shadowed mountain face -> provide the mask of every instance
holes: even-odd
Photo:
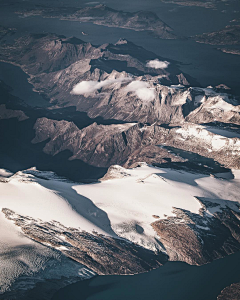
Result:
[[[71,150],[66,150],[54,156],[46,154],[42,151],[47,141],[34,145],[31,141],[35,135],[33,127],[34,125],[34,119],[29,119],[19,123],[16,118],[11,118],[7,120],[1,120],[0,122],[2,130],[0,131],[1,143],[1,148],[0,152],[1,160],[1,167],[10,169],[14,172],[34,166],[42,170],[52,170],[61,175],[77,181],[86,179],[88,178],[94,180],[104,175],[107,169],[90,166],[86,163],[78,159],[73,161],[68,159],[72,156]]]
[[[34,166],[42,170],[53,170],[60,175],[64,176],[77,181],[89,178],[93,180],[104,175],[107,169],[105,168],[98,168],[87,164],[80,160],[74,161],[68,160],[72,155],[71,150],[66,150],[54,156],[44,153],[43,149],[47,141],[38,144],[34,144],[31,142],[35,136],[34,125],[37,119],[43,116],[47,116],[56,120],[68,119],[72,121],[75,120],[77,125],[81,128],[98,121],[101,125],[101,118],[92,121],[85,113],[75,113],[75,109],[60,110],[55,113],[54,111],[47,111],[43,109],[35,110],[25,106],[22,106],[20,100],[10,94],[5,87],[1,87],[1,100],[8,102],[7,107],[11,107],[14,109],[9,109],[3,104],[0,105],[1,109],[0,119],[0,133],[1,147],[0,151],[1,163],[1,167],[9,169],[14,172]],[[18,108],[24,109],[24,112]],[[103,121],[104,123],[108,121]]]
[[[211,216],[211,211],[219,207],[219,203],[217,199],[215,203],[204,198],[197,198],[203,205],[203,207],[200,215],[195,215],[188,211],[176,209],[175,210],[176,217],[169,217],[168,219],[156,221],[152,225],[158,234],[162,238],[161,240],[169,256],[169,259],[175,261],[184,261],[190,264],[194,264],[201,265],[213,260],[240,250],[238,231],[239,213],[230,209],[231,205],[236,205],[226,200],[219,200],[226,202],[226,208],[216,212]],[[206,234],[211,231],[210,235]]]
[[[167,261],[167,255],[160,253],[157,255],[150,251],[117,237],[110,237],[94,233],[91,234],[75,228],[67,228],[60,224],[54,224],[54,222],[46,223],[30,218],[17,215],[12,211],[7,209],[2,209],[5,216],[10,220],[16,221],[16,225],[21,227],[21,228],[25,234],[34,240],[44,244],[48,243],[52,246],[63,250],[65,255],[89,268],[97,274],[120,274],[124,275],[128,274],[141,273],[152,269],[158,267]],[[64,236],[65,243],[58,241],[58,238],[54,239],[54,236],[60,236],[58,235]],[[36,226],[28,226],[28,221],[34,222]],[[24,222],[19,222],[21,216],[23,221]],[[104,212],[99,213],[104,214]]]
[[[114,164],[120,164],[130,167],[139,161],[145,161],[151,164],[181,168],[185,168],[208,173],[223,172],[228,171],[216,163],[219,162],[224,165],[238,167],[238,152],[227,159],[225,154],[232,146],[228,144],[231,140],[225,137],[226,144],[225,149],[214,149],[212,143],[216,137],[213,133],[209,133],[201,126],[198,130],[209,134],[209,142],[199,142],[197,146],[193,140],[188,138],[183,141],[184,134],[188,134],[189,129],[194,127],[167,127],[157,125],[151,126],[134,123],[117,124],[108,119],[109,124],[102,125],[94,120],[88,119],[81,123],[80,121],[76,122],[79,126],[83,125],[82,129],[75,125],[75,117],[78,119],[80,113],[73,114],[69,121],[62,120],[69,114],[69,110],[61,110],[56,113],[50,111],[40,110],[36,113],[26,109],[25,115],[21,110],[5,109],[5,113],[1,121],[1,142],[2,167],[8,168],[14,172],[34,166],[42,170],[53,170],[59,174],[74,180],[96,179],[104,175],[108,167]],[[189,153],[173,152],[157,146],[162,144],[176,147],[186,150],[192,149],[192,151],[199,154],[200,158]],[[44,112],[48,116],[43,118]],[[208,146],[212,151],[208,151]],[[204,167],[206,163],[208,167]]]

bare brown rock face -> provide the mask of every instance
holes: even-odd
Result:
[[[41,142],[50,138],[50,140],[43,149],[48,154],[55,155],[60,152],[66,150],[70,150],[73,154],[71,159],[80,159],[92,165],[99,166],[109,166],[116,163],[117,161],[123,163],[127,158],[131,152],[141,144],[141,132],[138,124],[106,125],[108,126],[98,125],[95,123],[81,130],[79,130],[75,124],[64,121],[55,121],[44,118],[38,119],[34,127],[36,135],[32,142],[37,143]]]
[[[164,149],[158,146],[152,145],[148,145],[150,146],[144,146],[137,149],[130,155],[124,165],[125,168],[131,168],[135,166],[136,162],[145,162],[151,165],[157,165],[164,164],[170,162],[182,162],[186,161],[182,158],[169,152],[167,149]]]
[[[115,44],[107,44],[100,46],[95,46],[76,38],[68,38],[51,34],[36,34],[20,38],[13,46],[2,46],[0,50],[0,59],[4,61],[19,65],[31,77],[30,81],[36,91],[42,94],[50,101],[51,105],[57,108],[62,107],[76,106],[78,111],[86,111],[91,118],[101,116],[107,119],[115,119],[130,122],[145,122],[152,123],[158,121],[165,123],[185,119],[181,107],[186,103],[186,99],[178,103],[178,99],[183,94],[185,90],[173,91],[159,84],[184,84],[189,86],[192,79],[188,79],[178,68],[175,62],[167,63],[165,67],[156,68],[146,63],[152,60],[164,61],[164,59],[126,40],[120,40]],[[126,87],[131,81],[140,83],[140,88],[147,85],[147,89],[152,89],[150,97],[152,101],[148,101],[149,97],[142,99],[132,90]],[[72,93],[74,86],[80,82],[88,81],[100,82],[100,86],[94,90],[88,89],[78,94]]]
[[[217,123],[240,125],[240,109],[238,100],[233,97],[214,88],[205,88],[189,87],[193,79],[181,73],[175,62],[167,62],[162,58],[126,40],[122,39],[116,43],[97,46],[92,45],[76,38],[68,38],[51,34],[38,34],[23,37],[10,47],[2,45],[0,51],[0,59],[20,66],[24,71],[30,75],[30,81],[36,91],[44,95],[49,102],[49,107],[44,111],[38,114],[36,110],[30,114],[34,116],[27,125],[22,122],[16,135],[18,140],[24,140],[23,147],[30,143],[29,148],[42,145],[41,150],[50,157],[57,157],[66,152],[68,163],[77,160],[94,167],[106,168],[114,164],[130,167],[141,160],[151,164],[171,166],[175,163],[184,163],[186,159],[173,154],[167,150],[159,147],[163,145],[177,148],[187,151],[212,159],[228,168],[240,168],[239,151],[239,139],[237,135],[232,138],[214,134],[202,125],[209,123],[218,128]],[[7,117],[12,119],[18,115],[17,110]],[[29,132],[29,141],[25,141],[26,126]],[[166,65],[162,68],[154,68],[160,62]],[[11,133],[4,134],[10,137]],[[151,60],[153,65],[149,64]]]
[[[90,186],[103,186],[101,199],[91,202],[103,208],[95,211],[79,202],[81,217],[94,216],[96,227],[103,230],[107,235],[84,231],[79,228],[69,228],[55,221],[46,222],[29,216],[16,214],[15,201],[11,199],[13,211],[6,208],[2,210],[8,220],[13,222],[27,237],[47,247],[77,265],[82,264],[94,275],[120,275],[141,273],[160,267],[169,260],[185,262],[192,265],[202,265],[236,252],[240,251],[240,206],[233,202],[217,199],[215,204],[205,198],[199,198],[202,208],[199,214],[191,212],[190,203],[186,210],[175,207],[172,216],[171,211],[173,204],[169,206],[169,215],[161,211],[170,198],[158,200],[165,188],[171,192],[172,198],[181,198],[185,186],[198,185],[206,179],[205,174],[234,179],[236,172],[226,168],[240,169],[240,100],[230,95],[224,84],[207,88],[199,87],[195,80],[180,70],[180,63],[154,54],[124,39],[112,44],[94,45],[74,37],[69,38],[54,34],[33,34],[23,37],[8,45],[8,39],[13,31],[0,26],[0,60],[20,67],[29,76],[28,80],[35,92],[43,96],[47,104],[41,107],[30,106],[11,94],[10,88],[0,86],[0,117],[0,159],[3,163],[15,165],[15,180],[19,175],[18,170],[29,169],[22,173],[38,177],[48,189],[55,180],[51,193],[55,193],[67,201],[62,192],[68,193],[66,186],[58,183],[54,173],[45,174],[36,170],[52,170],[63,176],[59,181],[66,180],[99,182]],[[147,31],[159,38],[174,39],[175,35],[169,26],[159,19],[155,12],[128,12],[118,11],[102,5],[80,9],[70,8],[50,8],[38,5],[39,10],[22,12],[24,17],[33,15],[56,18],[67,21],[88,22],[105,26],[124,28],[136,31]],[[240,25],[227,27],[222,31],[197,37],[198,42],[217,44],[238,44]],[[239,284],[235,284],[223,291],[219,299],[239,299]],[[122,211],[116,206],[121,202],[116,192],[121,178],[133,175],[133,182],[129,177],[120,189],[127,193]],[[181,5],[212,7],[216,4],[193,1],[163,0]],[[11,181],[7,176],[0,180],[11,188],[18,188],[21,181]],[[186,172],[176,172],[170,169],[158,171],[152,167],[183,168]],[[75,198],[77,190],[73,187],[69,196],[73,201],[68,204],[78,203],[79,197]],[[138,170],[129,171],[121,167],[131,168],[144,165],[138,179]],[[55,285],[65,285],[71,283],[63,278],[62,282],[56,280]],[[105,192],[110,185],[111,207]],[[173,183],[180,187],[174,195],[171,189]],[[148,167],[141,161],[151,165],[151,173],[146,175]],[[200,195],[209,195],[207,186]],[[190,172],[202,172],[196,176],[188,176]],[[107,223],[103,222],[103,213],[109,218]],[[131,212],[129,220],[121,218]],[[225,45],[222,51],[232,53]],[[102,182],[115,178],[116,187],[113,182]],[[156,209],[147,211],[150,206],[154,207],[156,202]],[[29,191],[27,181],[23,190]],[[34,292],[42,291],[41,284]],[[223,179],[218,179],[219,190]],[[14,194],[16,201],[20,193]],[[136,185],[136,190],[128,191]],[[61,193],[56,187],[60,184]],[[44,292],[52,289],[50,285]],[[217,181],[210,177],[210,182]],[[149,201],[149,197],[153,198],[154,202]],[[158,249],[153,252],[148,249]]]
[[[16,225],[20,227],[24,234],[35,241],[52,247],[60,251],[68,257],[82,264],[98,274],[112,275],[115,274],[134,274],[144,272],[160,266],[167,261],[167,256],[162,253],[155,253],[139,246],[124,239],[101,235],[97,233],[88,233],[75,228],[67,228],[57,222],[43,222],[40,220],[35,220],[32,218],[19,215],[8,209],[3,209],[6,218],[15,222]]]
[[[152,225],[155,230],[158,234],[161,242],[165,248],[169,256],[169,259],[173,261],[183,261],[193,265],[202,265],[240,250],[240,237],[239,233],[240,223],[240,215],[238,211],[239,205],[225,201],[226,208],[219,208],[219,203],[212,203],[202,198],[198,198],[203,207],[200,216],[185,210],[175,208],[174,212],[176,216],[154,222]],[[214,214],[210,215],[212,210]],[[231,209],[235,207],[236,210]]]
[[[217,300],[236,300],[240,299],[240,283],[233,283],[231,286],[227,287],[226,288],[222,290],[221,294],[217,297]]]
[[[23,37],[17,40],[15,44],[9,48],[3,46],[1,50],[1,59],[9,60],[13,63],[21,66],[26,73],[33,75],[48,72],[54,72],[65,68],[80,59],[94,57],[99,55],[100,50],[89,43],[86,43],[79,39],[75,38],[70,38],[68,39],[63,36],[59,36],[52,34],[35,34]]]
[[[0,49],[0,59],[4,61],[19,65],[30,77],[30,82],[36,91],[42,94],[49,100],[51,108],[60,108],[74,106],[78,111],[86,112],[90,118],[102,117],[106,119],[113,119],[128,122],[138,122],[152,124],[156,122],[163,124],[177,124],[186,121],[196,123],[206,123],[215,121],[240,124],[238,100],[224,93],[219,94],[213,89],[192,88],[188,87],[195,82],[192,78],[182,73],[175,62],[166,62],[165,59],[126,40],[120,39],[116,44],[106,44],[99,46],[95,46],[73,37],[69,38],[52,34],[36,34],[20,38],[12,47],[2,45]],[[78,83],[82,83],[80,89],[74,90]]]
[[[186,124],[181,126],[165,126],[153,125],[149,126],[138,123],[115,124],[109,125],[98,125],[95,123],[80,130],[73,122],[51,120],[46,118],[39,118],[34,125],[35,137],[31,143],[40,143],[47,140],[47,142],[44,148],[44,152],[51,155],[55,155],[65,150],[70,150],[72,154],[71,159],[80,159],[94,166],[101,167],[108,167],[114,164],[124,165],[126,167],[130,167],[135,163],[141,161],[158,165],[170,162],[182,162],[187,161],[182,158],[160,147],[160,145],[170,146],[181,149],[194,152],[205,157],[212,158],[217,162],[227,167],[240,168],[239,151],[239,139],[220,138],[208,131],[202,126],[191,124]],[[200,138],[203,134],[207,139]]]

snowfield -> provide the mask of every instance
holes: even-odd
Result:
[[[162,248],[156,240],[158,236],[150,224],[160,218],[164,218],[173,215],[173,207],[185,209],[197,214],[202,206],[195,197],[204,197],[215,202],[219,203],[219,207],[225,206],[225,200],[239,202],[240,186],[240,171],[233,171],[235,179],[228,179],[218,178],[202,174],[170,169],[158,168],[142,163],[140,167],[132,169],[125,169],[119,166],[112,166],[101,182],[89,184],[80,184],[64,180],[55,176],[50,172],[41,172],[34,169],[19,172],[11,176],[9,172],[1,172],[0,185],[1,194],[0,209],[8,208],[19,214],[46,221],[57,221],[68,227],[73,227],[90,232],[96,231],[102,234],[125,238],[149,249],[155,250]],[[3,286],[2,291],[6,290],[16,279],[22,275],[37,273],[48,268],[50,260],[61,261],[61,253],[56,254],[56,251],[36,243],[24,236],[19,229],[0,212],[0,252],[1,256],[0,261],[0,285]],[[78,269],[75,264],[70,268],[74,274],[85,273],[84,267],[80,265]],[[16,255],[8,254],[16,250]],[[56,276],[55,272],[50,276]]]
[[[36,219],[40,219],[47,222],[48,221],[54,220],[61,223],[65,226],[70,227],[79,227],[84,230],[89,231],[96,230],[102,233],[106,233],[92,223],[90,216],[89,219],[82,216],[80,212],[76,211],[77,210],[73,207],[78,204],[76,193],[71,188],[71,184],[50,177],[50,180],[46,180],[38,178],[27,172],[18,172],[10,178],[9,183],[0,183],[1,197],[0,209],[6,207],[26,216],[30,216]],[[86,210],[90,208],[90,203]]]
[[[239,201],[240,183],[240,171],[234,171],[235,179],[231,180],[226,180],[205,175],[167,169],[162,169],[142,164],[141,168],[129,169],[127,170],[118,166],[111,167],[110,170],[111,179],[105,180],[100,183],[84,185],[77,185],[73,187],[78,193],[90,199],[98,207],[106,212],[110,220],[113,230],[120,236],[126,238],[143,246],[152,249],[159,248],[159,244],[156,241],[157,236],[150,224],[156,220],[156,216],[163,218],[173,215],[173,207],[185,209],[198,214],[201,206],[195,196],[204,197],[219,203],[224,206],[225,204],[221,200]]]
[[[185,139],[192,139],[200,142],[205,142],[208,147],[214,149],[212,150],[218,151],[226,147],[226,148],[231,150],[234,155],[239,155],[240,153],[240,140],[236,134],[232,138],[231,136],[231,132],[227,131],[228,130],[215,129],[211,130],[211,127],[193,124],[187,124],[176,130],[176,134],[177,133],[181,134],[182,138]]]

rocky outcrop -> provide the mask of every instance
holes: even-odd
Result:
[[[166,149],[163,148],[155,145],[150,145],[148,146],[144,146],[140,147],[134,151],[132,153],[128,158],[124,165],[125,168],[131,168],[136,166],[137,162],[145,162],[148,164],[156,166],[158,165],[162,165],[166,164],[170,162],[172,163],[179,162],[185,162],[186,160],[179,156],[172,153]]]
[[[162,243],[166,250],[170,260],[175,261],[183,261],[193,265],[201,265],[236,252],[240,250],[240,233],[239,235],[240,221],[239,204],[228,201],[220,200],[215,203],[209,201],[203,198],[198,198],[198,199],[202,205],[201,214],[199,215],[194,214],[186,210],[175,208],[173,213],[177,216],[172,216],[152,223],[152,226],[157,233]]]
[[[176,37],[169,26],[161,20],[159,18],[155,13],[147,11],[130,12],[126,12],[115,10],[103,4],[99,4],[101,5],[92,6],[79,9],[75,8],[69,8],[63,7],[55,8],[45,8],[33,10],[17,12],[25,17],[36,15],[40,15],[46,18],[59,18],[63,20],[75,21],[84,22],[88,22],[100,25],[111,27],[116,27],[130,29],[136,31],[148,31],[152,33],[157,37],[165,39],[175,39]]]
[[[173,135],[168,140],[167,144],[174,147],[194,152],[206,157],[212,158],[227,167],[234,168],[239,168],[240,166],[239,154],[240,148],[240,139],[236,137],[237,138],[230,138],[223,136],[219,134],[215,134],[209,131],[205,127],[200,125],[190,124],[185,123],[181,128],[175,128],[169,132]]]
[[[153,53],[122,38],[114,44],[105,44],[98,46],[85,42],[80,39],[73,37],[67,38],[63,35],[49,34],[45,33],[43,34],[33,34],[22,37],[16,40],[14,44],[10,45],[1,45],[1,59],[13,63],[20,65],[29,75],[38,75],[44,73],[48,73],[62,70],[81,60],[91,66],[88,68],[98,68],[109,73],[114,70],[121,72],[124,71],[138,75],[151,74],[155,75],[160,74],[170,75],[168,71],[171,71],[171,76],[180,75],[182,81],[186,80],[177,67],[175,62],[163,68],[155,68],[150,66],[146,66],[147,61],[157,59],[165,61],[165,59],[160,57]],[[176,78],[175,82],[178,82]]]
[[[240,55],[240,50],[238,49],[224,48],[218,48],[218,50],[228,54],[239,55]]]
[[[240,299],[240,283],[234,283],[227,287],[221,291],[221,293],[217,298],[217,300],[236,300]]]
[[[24,234],[35,241],[54,248],[60,251],[68,257],[82,264],[97,274],[113,275],[114,274],[134,274],[144,272],[160,266],[167,261],[167,255],[160,253],[154,253],[126,240],[109,236],[104,236],[96,232],[90,233],[74,228],[67,228],[57,222],[44,222],[40,220],[34,220],[33,218],[19,215],[6,208],[2,210],[6,218],[13,221],[16,225],[20,227]]]
[[[208,8],[215,8],[216,6],[216,5],[215,1],[211,1],[203,2],[200,0],[194,0],[196,1],[188,0],[161,0],[161,2],[168,3],[173,3],[177,5],[184,6],[192,6]]]
[[[184,160],[157,146],[165,145],[192,152],[205,157],[210,158],[227,167],[239,168],[239,139],[237,135],[232,138],[213,133],[200,124],[214,122],[216,129],[219,122],[227,124],[240,124],[240,114],[239,101],[221,90],[214,88],[204,88],[188,87],[189,83],[185,75],[181,73],[174,62],[168,62],[152,53],[123,39],[114,44],[95,46],[75,38],[68,38],[51,34],[39,34],[23,37],[11,46],[2,46],[0,52],[0,58],[12,63],[20,65],[30,76],[30,81],[33,85],[35,90],[41,93],[51,102],[46,111],[35,110],[27,114],[35,117],[29,121],[27,132],[24,126],[19,126],[17,134],[18,140],[22,141],[21,132],[24,136],[24,149],[31,140],[30,149],[41,144],[44,152],[51,157],[57,157],[62,153],[66,153],[67,165],[72,161],[81,161],[81,165],[85,170],[85,164],[96,167],[106,168],[114,164],[118,164],[130,167],[141,160],[154,165],[165,164],[172,167],[174,163],[183,163]],[[31,137],[27,142],[25,136]],[[38,164],[30,162],[30,166]],[[13,114],[18,115],[18,109]],[[8,119],[11,117],[8,110]],[[160,65],[164,67],[155,68]],[[8,136],[7,131],[4,137]],[[11,126],[16,128],[15,124]]]
[[[216,121],[222,122],[240,124],[240,112],[238,100],[225,93],[221,93],[212,88],[189,88],[188,86],[192,83],[192,79],[182,73],[174,62],[166,62],[164,58],[158,57],[154,54],[123,39],[119,40],[116,44],[107,44],[99,46],[94,46],[76,38],[67,38],[50,34],[38,34],[21,38],[12,46],[2,46],[0,50],[0,59],[20,65],[23,70],[30,75],[30,81],[35,90],[49,99],[51,108],[59,108],[75,106],[77,111],[86,112],[90,118],[102,117],[106,119],[113,119],[128,122],[139,122],[151,124],[155,122],[163,124],[175,124],[184,122],[205,123]]]
[[[16,110],[8,109],[5,104],[1,104],[0,107],[0,120],[8,119],[12,118],[16,118],[19,120],[17,121],[22,121],[28,119],[28,117],[24,112],[20,110]]]
[[[95,123],[81,130],[72,122],[50,120],[46,118],[42,118],[37,120],[34,126],[36,135],[32,142],[37,143],[44,141],[50,138],[50,140],[44,147],[44,152],[51,155],[55,155],[64,150],[70,150],[73,154],[70,159],[80,159],[94,166],[109,166],[116,163],[117,161],[123,163],[132,151],[137,148],[141,143],[141,133],[139,124],[133,124],[103,125],[98,125]]]
[[[160,61],[165,61],[165,59],[157,56],[153,53],[122,39],[115,44],[107,44],[100,46],[94,46],[76,38],[67,38],[50,34],[36,34],[18,39],[14,45],[3,45],[0,50],[0,59],[20,66],[30,77],[30,82],[34,85],[34,90],[44,95],[56,108],[61,107],[76,106],[79,111],[87,111],[90,116],[100,115],[109,118],[117,113],[117,109],[122,108],[126,106],[122,113],[122,118],[126,119],[130,109],[131,111],[134,106],[136,111],[128,117],[135,121],[142,108],[145,108],[138,119],[143,119],[146,114],[150,112],[149,122],[156,118],[156,113],[153,117],[152,112],[156,105],[146,105],[148,101],[143,101],[134,94],[135,86],[125,89],[126,85],[132,81],[143,81],[137,88],[146,87],[144,91],[156,88],[153,86],[161,82],[168,85],[182,83],[188,85],[192,78],[187,78],[178,68],[174,61],[170,64],[165,62],[163,67],[153,67]],[[74,86],[80,82],[85,82],[88,81],[100,82],[100,87],[93,90],[85,89],[85,92],[77,93],[72,93]],[[174,114],[178,113],[178,108],[173,108],[170,113]],[[155,61],[153,65],[146,64],[151,60]],[[157,97],[158,90],[156,90],[155,95]],[[168,91],[163,91],[163,94],[168,93]],[[153,97],[153,90],[150,96]],[[126,101],[126,97],[131,99]],[[121,119],[120,115],[117,119]]]
[[[109,125],[98,125],[95,123],[81,130],[73,122],[51,120],[46,118],[39,118],[34,125],[35,133],[35,137],[31,143],[40,143],[47,140],[47,142],[44,148],[44,152],[51,155],[55,155],[65,150],[70,150],[72,154],[71,159],[80,159],[89,164],[100,167],[108,167],[114,164],[119,164],[129,168],[137,162],[142,161],[157,165],[169,162],[173,163],[186,161],[186,160],[159,146],[163,145],[177,148],[192,152],[208,158],[212,158],[217,162],[229,168],[240,168],[239,154],[240,144],[239,138],[230,138],[215,134],[207,130],[204,126],[186,123],[181,126],[165,126],[153,125],[149,126],[138,123],[115,124]]]
[[[195,39],[197,42],[209,44],[214,45],[239,45],[240,43],[240,25],[229,25],[224,28],[224,29],[214,32],[209,33],[205,33],[201,35],[196,36]]]
[[[225,93],[218,93],[211,89],[206,89],[204,94],[202,96],[198,96],[197,100],[201,99],[198,107],[189,113],[186,117],[186,121],[201,124],[201,123],[216,122],[222,122],[229,123],[240,124],[240,108],[239,101],[233,97]]]
[[[2,46],[0,58],[15,64],[21,66],[26,73],[32,76],[42,73],[58,71],[67,67],[73,63],[84,58],[96,57],[99,56],[100,49],[88,43],[86,43],[79,39],[75,38],[67,38],[63,36],[58,36],[54,34],[34,34],[22,37],[16,40],[15,44],[8,46]]]

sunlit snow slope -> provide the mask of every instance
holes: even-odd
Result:
[[[50,172],[40,172],[33,169],[17,173],[0,183],[1,195],[0,209],[8,208],[22,215],[45,221],[55,220],[68,227],[75,227],[90,232],[95,231],[108,235],[124,237],[150,248],[159,247],[154,240],[155,234],[150,224],[155,220],[153,214],[163,218],[172,215],[173,207],[186,209],[194,213],[198,213],[201,206],[195,196],[199,196],[214,200],[218,199],[238,201],[240,189],[240,171],[234,171],[235,179],[226,180],[201,174],[169,169],[161,169],[143,164],[135,169],[125,169],[119,166],[114,166],[110,168],[106,176],[99,183],[87,184],[79,184],[59,179]],[[5,222],[1,213],[1,222]]]

